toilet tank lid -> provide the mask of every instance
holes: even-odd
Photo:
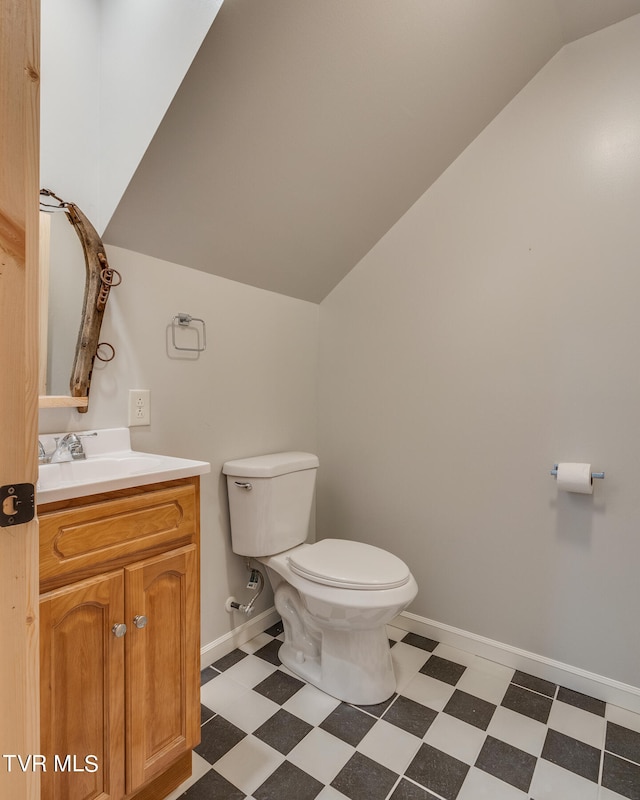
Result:
[[[271,477],[308,469],[318,468],[319,460],[316,455],[304,452],[290,451],[228,461],[223,464],[222,470],[224,474],[239,477]]]

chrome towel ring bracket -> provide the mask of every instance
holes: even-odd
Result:
[[[206,326],[204,320],[200,318],[196,318],[186,313],[179,313],[173,317],[171,326],[172,338],[172,346],[177,350],[195,352],[203,352],[206,348]],[[188,328],[191,327],[196,331],[198,346],[194,347],[186,347],[178,345],[176,341],[176,330]],[[194,327],[192,323],[200,323]]]

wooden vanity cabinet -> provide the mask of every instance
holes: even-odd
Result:
[[[191,749],[200,741],[199,673],[199,477],[195,477],[46,505],[39,508],[40,532],[41,748],[48,769],[42,775],[41,800],[160,800],[191,774]]]

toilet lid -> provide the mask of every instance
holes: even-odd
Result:
[[[410,577],[409,569],[401,559],[382,549],[359,542],[331,539],[325,539],[301,549],[289,556],[289,565],[294,573],[317,583],[352,589],[387,589],[399,587],[407,583]]]

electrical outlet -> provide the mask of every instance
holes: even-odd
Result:
[[[150,390],[146,389],[131,389],[129,392],[129,427],[146,425],[150,425]]]

